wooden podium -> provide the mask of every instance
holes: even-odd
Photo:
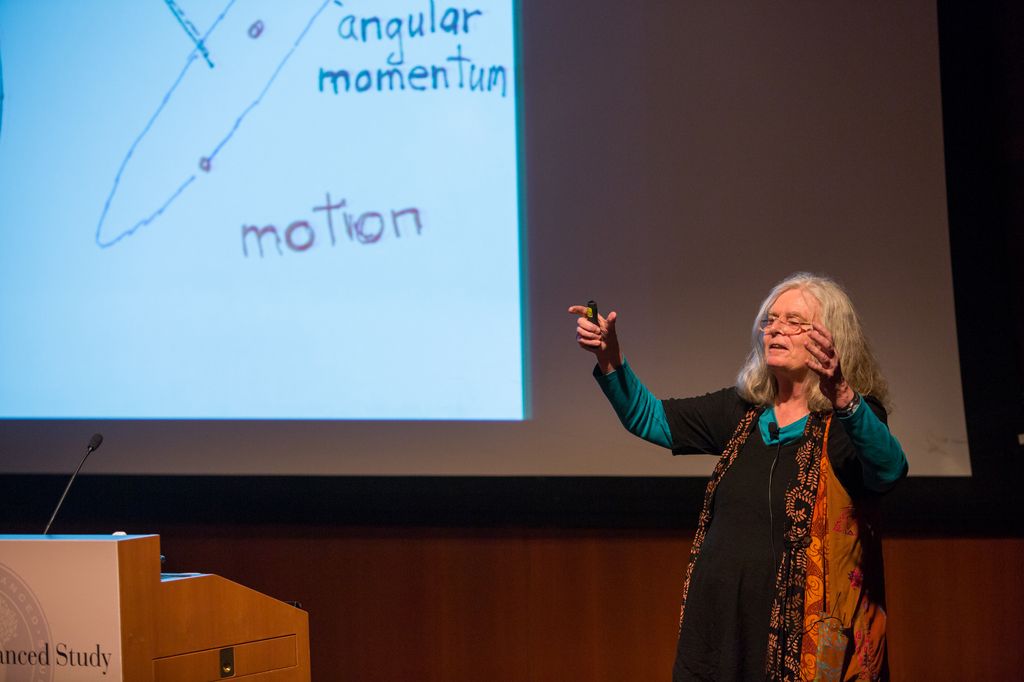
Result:
[[[0,680],[121,680],[125,682],[200,682],[237,679],[256,682],[310,681],[308,613],[213,574],[161,574],[159,536],[64,536],[0,535]]]

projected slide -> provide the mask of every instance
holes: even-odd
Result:
[[[119,2],[0,2],[0,220],[6,239],[0,258],[1,418],[390,419],[518,420],[524,418],[524,390],[514,24],[512,0],[451,4],[440,1],[271,0],[126,0]]]

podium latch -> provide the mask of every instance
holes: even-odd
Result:
[[[234,652],[233,647],[228,647],[219,650],[220,665],[220,677],[223,678],[231,677],[235,674],[234,657]]]

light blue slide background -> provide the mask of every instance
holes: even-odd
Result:
[[[0,348],[0,418],[522,419],[524,414],[513,9],[511,1],[475,1],[467,33],[428,32],[432,4],[437,27],[448,4],[398,1],[177,2],[201,34],[223,17],[204,43],[215,66],[211,70],[165,2],[46,2],[0,1],[0,50],[4,71],[3,129],[0,133]],[[404,72],[418,64],[448,67],[448,89],[335,93],[318,88],[320,68],[378,71],[398,46],[395,40],[344,41],[338,29],[344,16],[400,18],[426,14],[427,35],[403,38]],[[311,249],[297,253],[265,236],[262,259],[253,236],[243,256],[241,227],[274,225],[282,236],[292,221],[308,221],[316,238]],[[456,49],[478,67],[504,66],[508,90],[473,91],[458,84]],[[355,218],[366,211],[383,213],[386,226],[377,242],[364,244],[346,234],[342,209]],[[347,207],[333,212],[335,239],[332,245],[323,207],[327,194]],[[394,230],[391,211],[417,207],[423,230],[402,218]],[[277,79],[229,136],[238,118],[258,97],[279,65]],[[179,76],[180,81],[144,136],[139,137]],[[223,142],[207,173],[197,163]],[[256,19],[265,26],[257,39],[246,32]],[[304,243],[309,231],[298,229],[294,241]]]

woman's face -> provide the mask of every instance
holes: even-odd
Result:
[[[802,289],[790,289],[779,296],[769,308],[767,319],[779,321],[770,326],[763,335],[765,357],[768,368],[777,377],[783,376],[794,381],[802,380],[810,371],[807,367],[806,362],[810,355],[806,347],[807,339],[806,330],[809,326],[801,327],[797,330],[789,333],[784,333],[783,326],[787,324],[793,326],[819,321],[820,305],[812,295]]]

